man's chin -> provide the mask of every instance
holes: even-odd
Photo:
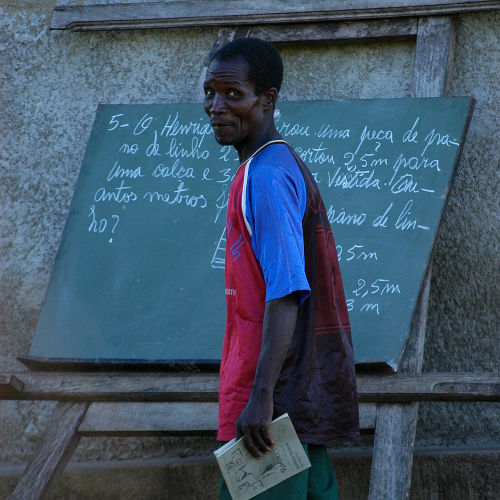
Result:
[[[235,143],[233,139],[229,137],[219,136],[216,134],[215,133],[215,138],[217,142],[221,145],[232,145]]]

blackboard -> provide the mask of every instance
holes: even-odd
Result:
[[[99,105],[30,352],[32,358],[77,360],[217,363],[220,359],[225,320],[224,285],[224,222],[229,184],[239,165],[236,154],[229,146],[219,146],[199,104],[149,104],[145,105]],[[382,363],[396,371],[443,211],[473,105],[472,98],[445,98],[279,102],[275,114],[278,129],[308,165],[319,183],[336,241],[351,319],[356,363]]]

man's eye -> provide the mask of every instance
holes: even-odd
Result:
[[[234,89],[229,89],[227,92],[228,97],[235,98],[242,96],[240,95],[242,94],[238,91]]]
[[[209,89],[205,89],[205,97],[207,98],[211,98],[215,95],[214,94],[213,90]]]

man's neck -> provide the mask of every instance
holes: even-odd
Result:
[[[235,145],[235,149],[237,150],[240,162],[240,163],[244,163],[256,150],[268,142],[277,139],[282,139],[276,128],[273,121],[271,126],[264,130],[262,134],[257,134],[251,139],[247,141],[243,144]]]

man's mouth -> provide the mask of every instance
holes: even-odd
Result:
[[[226,127],[230,127],[231,125],[227,123],[223,122],[211,122],[211,124],[214,129],[214,130],[218,130]]]

